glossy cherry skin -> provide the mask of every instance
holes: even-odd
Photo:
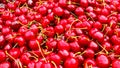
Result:
[[[41,66],[43,62],[40,60],[37,61],[39,62],[35,62],[35,68],[41,68]]]
[[[88,46],[90,48],[95,51],[98,51],[99,47],[97,43],[93,41],[91,41]]]
[[[70,49],[75,52],[81,51],[80,50],[80,44],[79,46],[78,42],[74,41],[75,42],[71,42],[70,45]]]
[[[48,63],[44,62],[41,66],[41,68],[53,68],[53,65],[52,64],[47,62]]]
[[[94,59],[87,58],[89,59],[84,60],[84,68],[86,68],[90,66],[90,65],[95,66],[96,66],[96,63]]]
[[[20,60],[23,64],[27,65],[27,64],[31,62],[29,61],[31,61],[29,57],[32,55],[29,53],[24,53],[20,56]]]
[[[78,68],[79,63],[78,62],[75,58],[67,58],[64,64],[64,68]]]
[[[0,68],[11,68],[11,66],[10,62],[5,61],[1,63],[0,64]]]
[[[60,56],[63,61],[68,58],[70,53],[66,50],[60,50],[58,51],[58,55],[60,55]]]
[[[60,65],[61,59],[61,58],[58,54],[52,53],[49,55],[49,58],[50,60],[55,62],[57,64],[55,65]]]
[[[9,34],[11,31],[11,29],[10,28],[6,26],[7,27],[3,27],[2,30],[2,34],[5,35]]]
[[[5,41],[5,39],[3,35],[0,35],[0,42],[1,46],[4,45]]]
[[[39,40],[33,39],[29,41],[29,47],[34,50],[36,50],[40,47],[37,46],[39,46],[37,42]]]
[[[61,25],[56,25],[55,28],[55,32],[59,34],[62,34],[64,31],[64,27]]]
[[[0,57],[0,62],[5,61],[6,57],[6,55],[4,51],[2,50],[0,50],[0,54],[1,58]]]
[[[26,40],[30,40],[35,38],[35,35],[33,31],[29,30],[30,31],[25,32],[24,36]]]
[[[32,61],[27,65],[27,68],[35,68],[35,63],[36,62]]]
[[[97,56],[96,61],[97,65],[100,67],[105,68],[103,67],[108,68],[110,64],[110,62],[107,56],[103,54],[101,54]]]
[[[80,0],[80,5],[83,7],[88,7],[88,0]]]
[[[92,49],[88,48],[87,50],[86,48],[84,55],[82,55],[86,58],[94,58],[94,55],[95,53]]]
[[[54,14],[58,16],[62,16],[64,12],[62,8],[60,7],[57,7],[53,8],[53,10]]]
[[[104,37],[103,33],[98,31],[99,32],[95,32],[93,35],[93,38],[99,41],[99,42],[103,42],[104,38]]]
[[[119,59],[117,60],[113,60],[112,63],[112,68],[119,68],[120,66],[120,60]]]
[[[84,13],[84,11],[82,7],[77,7],[75,11],[75,14],[79,16],[79,15],[83,15]]]
[[[59,50],[64,50],[64,49],[69,51],[70,50],[70,46],[66,41],[62,40],[60,40],[60,42],[59,40],[57,45]]]
[[[18,48],[14,48],[10,50],[9,53],[12,57],[17,58],[21,55],[20,50]]]
[[[38,10],[39,13],[43,15],[46,15],[47,11],[47,8],[45,6],[41,6]]]
[[[106,16],[102,15],[101,15],[98,17],[99,21],[99,22],[103,23],[107,23],[108,18]]]
[[[14,42],[18,44],[19,46],[23,46],[25,44],[25,40],[24,37],[20,36],[17,36],[14,40]]]
[[[58,48],[57,47],[57,41],[55,40],[51,40],[53,41],[48,40],[46,43],[46,47],[47,46],[49,50],[54,49]]]

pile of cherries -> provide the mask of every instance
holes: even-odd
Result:
[[[120,68],[120,0],[0,0],[0,4],[4,6],[0,6],[0,68]]]

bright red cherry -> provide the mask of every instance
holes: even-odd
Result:
[[[54,14],[58,16],[62,16],[64,12],[62,8],[60,7],[57,7],[53,8],[53,10]]]
[[[107,56],[103,54],[101,54],[97,56],[96,61],[97,65],[100,67],[105,68],[103,67],[108,68],[110,64],[110,62]]]
[[[79,64],[77,59],[73,58],[67,58],[64,64],[64,68],[78,68],[78,66]]]

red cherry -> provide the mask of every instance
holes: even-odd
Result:
[[[77,59],[73,58],[67,58],[64,64],[64,68],[78,68],[79,63],[78,63]]]
[[[120,66],[120,60],[113,60],[112,64],[112,68],[119,68]]]
[[[33,31],[29,30],[30,31],[25,32],[24,36],[26,40],[30,40],[35,38],[35,35]]]
[[[70,49],[70,45],[68,43],[63,40],[59,40],[57,45],[59,50],[64,50],[64,49],[69,51]]]
[[[60,7],[57,7],[53,8],[53,10],[54,14],[58,16],[62,16],[64,12],[62,8]]]
[[[0,50],[0,57],[1,55],[0,62],[1,62],[5,61],[6,57],[6,55],[4,51],[2,50]]]
[[[17,58],[21,55],[20,50],[17,48],[12,48],[14,49],[10,49],[9,53],[12,57]]]
[[[42,63],[41,68],[53,68],[53,65],[52,64],[47,62],[48,63],[43,62],[45,63]]]
[[[17,36],[14,40],[14,42],[18,44],[19,46],[23,46],[25,44],[25,40],[24,37],[20,36]]]
[[[33,39],[29,41],[29,47],[34,50],[37,50],[38,48],[38,46],[37,41],[39,40]]]
[[[108,68],[110,64],[110,62],[107,56],[103,54],[101,54],[97,56],[96,61],[96,62],[99,67],[103,67],[104,68],[104,67]]]

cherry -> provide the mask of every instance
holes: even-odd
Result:
[[[10,33],[11,31],[11,29],[9,27],[5,26],[1,29],[3,30],[1,31],[3,35],[6,35]]]
[[[25,44],[25,40],[24,37],[20,36],[17,36],[14,40],[14,42],[18,44],[19,46],[23,46]]]
[[[39,30],[37,26],[37,25],[34,24],[30,26],[30,30],[36,34],[37,34]]]
[[[107,23],[108,18],[106,16],[102,15],[98,16],[98,18],[99,22],[103,23]]]
[[[93,23],[93,27],[98,29],[101,30],[102,29],[102,25],[99,21],[95,21],[97,22]]]
[[[2,50],[0,50],[0,57],[1,55],[0,62],[1,62],[5,61],[6,57],[6,55],[4,51]]]
[[[88,46],[90,48],[95,51],[98,51],[99,47],[96,42],[92,41],[91,41]]]
[[[29,57],[32,55],[28,53],[24,53],[20,56],[20,60],[23,64],[27,65],[27,64],[31,62],[29,61],[31,61]]]
[[[53,21],[54,19],[54,13],[52,12],[48,14],[47,17],[50,21]]]
[[[114,60],[112,63],[112,68],[119,68],[120,64],[120,60]]]
[[[80,3],[81,6],[84,7],[88,7],[88,0],[81,0]]]
[[[97,33],[96,31],[93,35],[93,39],[94,38],[100,42],[103,42],[104,38],[103,33],[99,31]]]
[[[119,41],[120,41],[118,36],[117,35],[113,35],[111,38],[112,43],[115,44],[120,44]]]
[[[62,34],[64,31],[64,27],[61,25],[56,25],[55,28],[55,32],[59,34]]]
[[[92,49],[89,48],[84,51],[85,53],[82,55],[86,58],[93,58],[95,53],[94,52]]]
[[[1,46],[3,46],[5,42],[5,39],[3,35],[0,35],[0,42]]]
[[[61,61],[61,57],[57,54],[52,53],[52,55],[51,53],[49,57],[50,59],[50,60],[55,62],[57,64],[55,65],[60,65]]]
[[[79,63],[78,63],[77,59],[70,57],[72,58],[67,58],[64,64],[64,68],[78,68]]]
[[[26,40],[30,40],[35,38],[35,35],[33,31],[29,30],[25,32],[24,36]]]
[[[67,42],[63,40],[59,40],[57,45],[59,50],[68,50],[69,51],[70,50],[70,46]]]
[[[57,41],[55,40],[51,40],[53,41],[48,40],[46,43],[46,47],[47,45],[48,49],[52,50],[50,49],[56,49],[57,47]]]
[[[42,62],[41,68],[53,68],[53,65],[52,64],[48,62],[44,62],[43,64]]]
[[[53,8],[53,10],[54,14],[58,16],[62,16],[64,12],[62,8],[60,7],[57,7]]]
[[[43,62],[39,60],[38,62],[35,62],[35,68],[41,68],[41,66]]]
[[[11,68],[11,66],[10,62],[5,61],[0,64],[0,68]]]
[[[23,7],[21,8],[22,14],[26,14],[28,11],[28,7]]]
[[[38,46],[37,41],[39,40],[33,39],[29,41],[29,47],[34,50],[37,50],[38,48]]]
[[[36,13],[34,17],[36,21],[40,21],[42,17],[42,15],[38,13]]]
[[[55,35],[55,31],[53,27],[47,27],[46,29],[45,27],[45,31],[44,34],[49,37],[53,37]]]
[[[69,44],[72,51],[76,52],[80,51],[80,44],[79,46],[78,42],[74,41],[75,42],[72,42]]]
[[[89,59],[89,58],[84,61],[84,66],[85,68],[90,66],[94,67],[92,66],[96,66],[96,63],[94,59]]]
[[[42,22],[40,23],[42,23],[42,27],[44,27],[44,28],[48,26],[50,23],[49,19],[47,18],[43,18]]]
[[[12,48],[12,44],[10,43],[9,43],[4,46],[4,50],[10,50]]]
[[[104,67],[108,68],[110,64],[110,62],[107,56],[103,54],[101,54],[97,56],[96,61],[96,62],[99,67],[103,67],[104,68]]]
[[[86,35],[81,35],[78,39],[79,44],[80,44],[84,46],[89,44],[90,40]]]
[[[46,15],[47,13],[47,8],[45,6],[41,6],[40,8],[39,6],[38,12],[43,15]]]
[[[68,57],[69,57],[69,52],[66,50],[59,50],[58,53],[59,56],[60,54],[61,59],[64,60]]]
[[[68,4],[70,5],[67,5],[67,9],[70,11],[74,11],[76,8],[76,6],[72,4]]]
[[[15,15],[21,15],[22,13],[23,12],[19,9],[21,8],[16,8],[15,11]]]
[[[27,68],[34,68],[35,66],[35,62],[31,61],[27,66]]]
[[[14,48],[10,50],[9,53],[12,57],[17,58],[21,55],[19,54],[21,54],[19,49],[18,48]]]
[[[108,51],[110,51],[112,49],[112,45],[108,42],[105,42],[101,45]]]

